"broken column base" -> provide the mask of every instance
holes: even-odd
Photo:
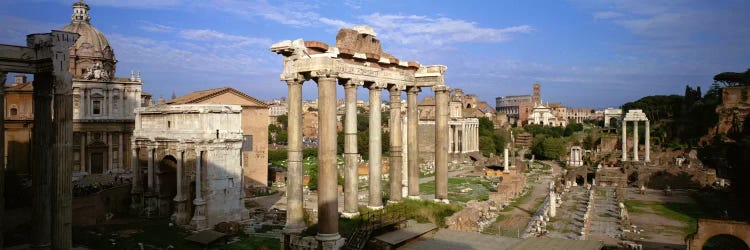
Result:
[[[369,206],[368,204],[367,208],[371,210],[379,210],[383,209],[383,206]]]
[[[447,199],[434,199],[435,204],[436,203],[439,203],[450,204],[450,201]]]
[[[345,238],[342,238],[339,233],[331,234],[320,234],[319,232],[319,234],[315,236],[315,239],[319,241],[319,249],[324,250],[337,250],[342,248],[345,244]]]
[[[304,230],[304,228],[290,228],[286,227],[282,230],[281,245],[281,250],[286,250],[295,249],[291,243],[292,243],[294,239],[302,238],[300,236],[301,234]]]
[[[341,215],[341,217],[348,218],[353,218],[360,215],[360,213],[358,212],[342,212]]]
[[[407,196],[408,199],[415,200],[421,200],[421,196]]]

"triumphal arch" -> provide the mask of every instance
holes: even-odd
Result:
[[[368,207],[378,209],[383,207],[381,193],[381,91],[387,89],[390,94],[390,135],[389,202],[401,201],[402,177],[402,136],[407,136],[407,182],[409,198],[419,199],[418,132],[417,97],[422,88],[430,87],[436,97],[435,155],[436,201],[447,203],[448,138],[448,119],[449,87],[444,84],[444,75],[447,67],[440,65],[424,66],[412,61],[402,61],[382,50],[381,44],[372,28],[365,26],[357,26],[351,29],[344,28],[337,33],[335,47],[319,41],[288,40],[275,43],[269,50],[283,56],[284,68],[280,78],[288,85],[288,116],[287,221],[282,241],[285,249],[302,247],[294,244],[300,238],[295,236],[306,227],[303,220],[302,173],[302,83],[311,79],[318,85],[319,116],[318,179],[318,232],[316,238],[319,249],[338,249],[345,243],[338,231],[338,209],[336,147],[336,84],[342,85],[345,91],[344,152],[345,159],[344,216],[357,216],[357,178],[356,91],[360,86],[369,89],[370,104],[369,129],[369,194]],[[408,125],[404,132],[398,124],[401,119],[400,107],[402,90],[406,92]]]

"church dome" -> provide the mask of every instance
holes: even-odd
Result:
[[[70,70],[74,78],[108,80],[114,78],[116,59],[113,51],[105,35],[90,24],[89,6],[81,0],[73,4],[73,13],[71,17],[71,23],[63,27],[61,30],[80,34],[80,36],[73,47],[70,48]],[[93,75],[94,69],[104,73]]]

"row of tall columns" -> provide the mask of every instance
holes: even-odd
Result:
[[[338,203],[336,149],[336,94],[337,74],[327,70],[314,72],[312,77],[318,84],[319,115],[318,178],[318,234],[316,238],[323,242],[338,242]],[[369,82],[366,86],[369,90],[370,101],[369,124],[369,188],[368,207],[376,209],[382,208],[382,145],[381,95],[383,88],[388,88],[392,107],[390,113],[390,143],[389,147],[391,166],[389,170],[390,180],[389,187],[390,193],[389,202],[396,202],[401,199],[402,177],[402,139],[400,105],[401,86]],[[287,79],[289,116],[288,127],[287,216],[285,228],[284,244],[289,244],[288,234],[297,234],[304,228],[302,190],[302,122],[302,107],[301,92],[304,79]],[[357,173],[356,88],[363,82],[351,79],[341,79],[337,82],[345,87],[344,154],[345,160],[344,173],[345,179],[343,216],[349,217],[357,214],[357,201]],[[448,109],[449,90],[448,86],[437,86],[432,88],[436,95],[437,104],[436,131],[436,201],[447,202]],[[410,198],[419,198],[419,176],[417,132],[418,123],[417,100],[418,87],[408,87],[407,92],[408,111],[407,116],[408,194]]]
[[[460,125],[449,125],[448,139],[449,153],[464,153],[477,151],[479,150],[478,133],[478,124],[462,124]]]
[[[638,146],[639,142],[638,129],[638,121],[633,121],[633,161],[639,161]],[[650,123],[647,119],[645,122],[645,149],[644,162],[650,162]],[[623,121],[622,124],[622,161],[628,161],[627,152],[627,125],[628,121]]]

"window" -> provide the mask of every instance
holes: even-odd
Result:
[[[167,126],[167,128],[171,128],[171,121],[168,121]]]
[[[17,108],[11,108],[10,110],[10,114],[11,116],[15,116],[19,113],[18,112]]]
[[[242,151],[244,152],[248,152],[253,151],[253,136],[251,135],[244,135],[243,138]]]
[[[101,114],[101,101],[100,101],[96,100],[98,101],[93,101],[93,108],[92,113],[96,115]]]

